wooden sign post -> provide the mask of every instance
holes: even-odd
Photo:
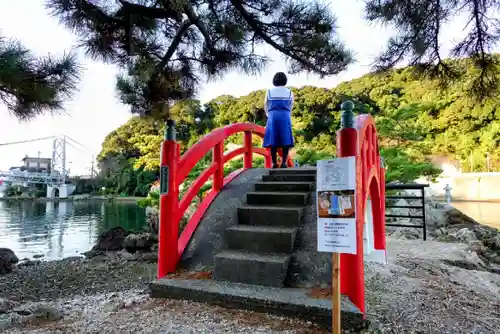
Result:
[[[341,334],[341,305],[340,282],[340,253],[356,254],[357,250],[356,227],[356,203],[355,198],[356,180],[355,157],[344,157],[328,160],[318,161],[317,170],[317,233],[318,237],[317,244],[318,251],[332,253],[332,333]]]
[[[332,334],[341,334],[341,304],[340,281],[340,253],[333,253],[332,256]]]

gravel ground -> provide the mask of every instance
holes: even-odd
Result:
[[[186,333],[311,333],[326,334],[327,332],[310,323],[305,323],[297,320],[238,310],[230,310],[192,302],[172,300],[152,300],[140,290],[129,290],[124,292],[101,294],[91,296],[60,300],[49,303],[56,308],[64,310],[64,320],[42,324],[38,323],[34,327],[14,328],[4,332],[9,334],[20,333]]]
[[[59,261],[34,263],[19,266],[15,272],[0,277],[0,297],[15,300],[20,308],[29,310],[31,303],[40,302],[61,312],[64,319],[56,321],[40,321],[9,329],[5,333],[315,333],[322,334],[327,332],[310,324],[298,320],[239,310],[230,310],[187,301],[161,300],[150,299],[147,294],[147,285],[154,277],[157,270],[153,254],[139,256],[118,252],[94,258],[90,260],[72,258]],[[487,265],[464,244],[411,240],[397,240],[388,238],[388,265],[366,264],[365,276],[368,317],[383,333],[500,333],[500,274],[487,271]]]
[[[157,271],[154,254],[133,255],[125,252],[116,252],[88,260],[81,258],[70,258],[58,261],[44,262],[31,262],[21,265],[11,274],[0,276],[0,297],[14,301],[16,309],[28,310],[41,303],[46,307],[59,310],[64,319],[57,321],[39,321],[25,323],[9,329],[4,333],[319,333],[327,333],[313,324],[298,320],[239,310],[231,310],[188,301],[150,299],[147,293],[147,286],[155,277]]]
[[[87,259],[79,257],[68,258],[58,261],[32,261],[19,265],[13,273],[6,275],[0,276],[0,297],[18,301],[34,301],[53,300],[70,296],[120,291],[132,289],[145,289],[149,283],[156,277],[156,262],[154,254],[135,255],[122,251]]]
[[[468,250],[468,246],[463,244],[413,240],[396,240],[388,238],[388,264],[384,266],[373,264],[367,264],[365,273],[367,308],[370,318],[375,319],[383,333],[500,333],[500,275],[486,271],[486,266],[476,253]],[[477,270],[466,269],[462,267],[479,269]]]

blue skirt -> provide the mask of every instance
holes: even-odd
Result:
[[[292,133],[292,129],[291,116],[289,111],[274,110],[269,112],[264,139],[263,147],[294,147],[294,141]]]

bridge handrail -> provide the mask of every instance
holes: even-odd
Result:
[[[165,140],[162,147],[162,167],[164,163],[169,169],[168,193],[161,195],[160,206],[160,212],[163,205],[168,215],[160,215],[158,276],[162,277],[167,273],[173,271],[196,229],[203,215],[222,188],[244,170],[253,167],[252,157],[254,153],[264,156],[266,169],[272,166],[269,149],[254,147],[252,140],[252,133],[263,139],[266,128],[252,123],[235,123],[215,130],[205,136],[201,140],[186,151],[183,156],[179,157],[180,145],[174,141]],[[179,222],[193,199],[198,194],[202,187],[213,175],[212,189],[203,199],[196,211],[190,219],[178,238]],[[193,168],[212,149],[212,162],[192,183],[181,199],[179,199],[179,185],[183,183]],[[237,133],[243,133],[243,147],[224,153],[224,140]],[[224,163],[240,155],[244,156],[243,168],[235,171],[224,178]],[[287,165],[292,167],[293,161],[288,156]]]
[[[226,162],[240,155],[256,153],[260,154],[269,159],[266,150],[253,147],[252,142],[252,133],[262,138],[264,136],[265,128],[256,124],[248,123],[238,123],[217,129],[203,137],[200,141],[187,150],[180,159],[178,165],[176,185],[179,185],[183,183],[191,171],[200,160],[211,150],[213,150],[213,161],[191,184],[189,188],[179,202],[178,211],[179,219],[183,216],[192,201],[199,192],[205,183],[213,176],[212,191],[220,191],[230,180],[224,180],[223,171],[223,167]],[[240,132],[244,132],[244,146],[225,153],[220,157],[225,138]],[[194,232],[197,226],[190,221],[183,231],[180,237],[179,248],[179,256],[182,254],[191,236]],[[244,163],[244,168],[252,168],[252,159],[249,163],[246,159]],[[245,142],[248,135],[250,138],[249,143]]]
[[[194,166],[212,149],[230,136],[240,132],[249,132],[257,135],[263,139],[265,128],[256,124],[250,123],[236,123],[217,129],[206,135],[197,143],[191,147],[184,153],[179,162],[179,173],[177,177],[179,184],[182,183]],[[241,154],[245,153],[248,147],[244,146],[244,152],[239,153]],[[240,155],[238,154],[234,156]]]

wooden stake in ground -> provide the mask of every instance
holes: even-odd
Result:
[[[340,253],[332,253],[332,334],[341,334],[341,305],[340,282]]]

